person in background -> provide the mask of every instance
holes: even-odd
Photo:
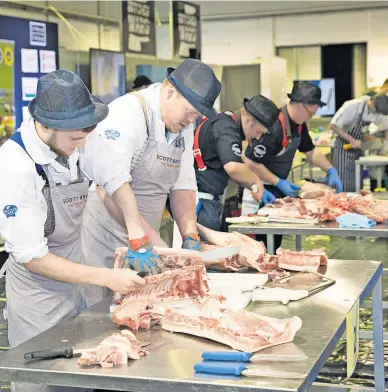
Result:
[[[356,188],[355,179],[355,161],[359,159],[363,154],[361,147],[361,140],[364,134],[367,133],[368,128],[371,123],[378,124],[380,130],[385,132],[384,148],[388,149],[388,96],[385,94],[379,94],[372,96],[364,96],[358,99],[347,101],[336,113],[331,122],[330,127],[337,136],[333,150],[333,164],[337,169],[344,183],[344,192],[355,192]],[[344,149],[344,144],[351,144],[351,149]]]
[[[166,246],[159,236],[159,230],[167,196],[169,195],[172,215],[176,222],[183,240],[183,248],[188,249],[199,250],[200,243],[197,231],[195,207],[197,187],[193,163],[193,124],[200,114],[213,119],[218,115],[213,108],[214,103],[220,92],[221,85],[211,68],[198,60],[186,59],[176,69],[168,68],[164,83],[154,83],[146,89],[118,98],[109,105],[110,111],[109,116],[97,127],[97,131],[114,150],[117,155],[125,156],[125,167],[130,168],[129,184],[133,195],[127,202],[128,207],[136,213],[137,219],[133,220],[129,231],[130,239],[127,257],[129,265],[152,274],[159,273],[158,263],[160,258],[153,250],[153,245]],[[113,267],[115,248],[127,245],[128,233],[116,208],[102,188],[90,190],[82,224],[83,262],[89,265]],[[88,306],[111,294],[108,290],[104,290],[95,285],[85,287]]]
[[[262,179],[266,190],[272,194],[272,198],[297,197],[300,187],[287,180],[291,170],[293,160],[297,150],[306,154],[308,161],[326,172],[328,185],[336,188],[337,192],[342,192],[342,183],[337,171],[323,154],[314,145],[308,132],[307,121],[312,118],[320,106],[326,105],[321,100],[321,91],[319,87],[309,82],[295,82],[291,94],[287,94],[291,101],[286,106],[282,108],[278,119],[273,127],[257,141],[253,142],[246,150],[246,163],[251,170]],[[275,236],[275,247],[279,248],[281,241],[281,236]],[[266,242],[266,236],[259,236],[259,240]]]
[[[124,218],[126,225],[133,220],[134,213],[126,201],[130,199],[129,170],[120,162],[120,158],[93,130],[108,114],[108,107],[96,97],[92,96],[80,78],[70,71],[59,70],[41,77],[38,82],[36,98],[31,101],[28,107],[31,117],[22,123],[21,127],[0,149],[0,164],[8,169],[0,171],[0,180],[3,185],[0,189],[0,235],[5,241],[5,248],[8,253],[6,288],[9,344],[12,348],[82,311],[86,305],[80,284],[91,283],[124,293],[137,289],[146,282],[130,269],[124,271],[86,266],[79,263],[82,254],[80,235],[82,214],[86,203],[90,180],[103,185]],[[33,384],[18,383],[12,386],[12,390],[22,392],[74,391],[78,388],[55,387]]]
[[[267,194],[260,179],[242,161],[242,143],[244,139],[250,142],[255,139],[259,139],[268,129],[272,127],[278,118],[279,110],[273,102],[261,95],[257,95],[249,99],[244,99],[241,109],[233,113],[229,112],[220,113],[216,119],[205,119],[198,127],[195,132],[194,143],[195,168],[198,190],[197,218],[199,223],[211,229],[219,231],[221,225],[222,205],[220,199],[224,192],[230,179],[251,191],[252,186],[257,185],[252,197],[260,202],[263,197],[267,202]]]
[[[136,91],[146,88],[152,84],[154,83],[146,76],[144,75],[138,75],[134,80],[132,84],[130,92],[131,91]]]

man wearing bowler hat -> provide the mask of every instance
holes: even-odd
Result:
[[[300,187],[287,180],[290,172],[295,154],[297,150],[306,154],[307,158],[311,163],[325,171],[328,175],[327,180],[328,185],[336,188],[337,192],[342,192],[342,182],[338,175],[337,171],[323,154],[314,145],[309,135],[306,122],[317,112],[318,108],[326,105],[321,100],[321,89],[310,81],[295,82],[292,91],[288,96],[290,100],[287,106],[282,108],[277,121],[268,134],[263,135],[261,139],[256,141],[246,149],[246,164],[263,180],[266,190],[273,194],[274,198],[282,198],[286,196],[296,197]],[[279,237],[277,242],[276,247],[280,246]]]
[[[82,214],[86,203],[90,179],[104,186],[124,218],[127,226],[133,219],[134,212],[127,206],[126,200],[130,197],[129,170],[119,161],[123,158],[114,153],[93,129],[108,115],[108,107],[99,99],[91,95],[79,77],[70,71],[60,70],[48,74],[39,79],[36,96],[29,105],[30,118],[22,123],[21,127],[0,149],[0,164],[5,170],[0,171],[0,232],[8,252],[6,288],[9,343],[13,348],[65,319],[75,315],[84,309],[86,305],[80,285],[90,283],[106,287],[119,292],[128,293],[146,282],[133,271],[91,267],[79,263],[82,255],[80,234]],[[25,392],[74,390],[68,388],[19,383],[12,386],[14,390]]]
[[[169,196],[172,213],[183,239],[183,248],[199,250],[199,239],[196,226],[195,204],[197,187],[193,163],[193,124],[201,114],[209,118],[214,118],[218,115],[213,108],[214,103],[220,92],[221,85],[211,68],[198,60],[186,59],[176,69],[168,68],[165,80],[161,83],[156,83],[143,90],[120,97],[111,103],[109,116],[97,127],[97,131],[115,150],[117,154],[125,156],[131,175],[129,182],[134,197],[127,202],[134,211],[138,211],[138,219],[132,222],[131,231],[127,233],[121,217],[114,205],[101,187],[90,192],[83,220],[82,232],[83,252],[83,261],[90,265],[107,266],[112,267],[115,247],[128,246],[127,238],[129,233],[130,242],[126,260],[129,267],[154,274],[159,272],[158,263],[160,258],[153,250],[153,245],[166,246],[159,236],[159,230],[167,196]],[[89,306],[108,295],[109,291],[90,284],[85,290]]]
[[[249,144],[254,140],[258,140],[267,130],[273,126],[279,116],[279,110],[272,101],[261,95],[256,95],[249,99],[244,99],[241,109],[234,112],[220,113],[216,119],[204,119],[195,132],[194,145],[195,168],[198,187],[198,202],[197,207],[198,223],[214,230],[220,230],[222,209],[220,198],[223,194],[230,178],[240,185],[251,191],[252,186],[256,185],[252,196],[260,202],[262,198],[266,201],[269,193],[265,192],[261,180],[242,161],[242,141],[247,140]]]

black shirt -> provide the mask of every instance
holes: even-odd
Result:
[[[269,157],[274,157],[282,151],[283,131],[280,120],[278,119],[272,128],[258,140],[254,140],[251,145],[247,149],[245,155],[254,162],[264,164],[271,159]],[[304,153],[312,151],[315,147],[308,132],[307,123],[302,123],[301,140],[298,150]],[[291,131],[292,136],[298,136],[298,125],[289,118]]]
[[[220,113],[217,119],[213,120],[207,120],[203,125],[200,131],[199,144],[203,161],[208,170],[202,171],[198,170],[196,162],[194,162],[198,187],[198,191],[209,193],[216,196],[222,195],[227,185],[229,178],[223,167],[226,163],[233,162],[242,163],[241,155],[244,136],[241,126],[241,121],[235,122],[232,117],[224,113]]]

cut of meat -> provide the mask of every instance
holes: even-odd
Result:
[[[145,300],[149,300],[153,302],[159,302],[169,300],[191,298],[201,298],[208,295],[209,288],[207,282],[206,270],[204,265],[195,265],[190,267],[167,271],[157,275],[151,275],[144,278],[146,282],[144,286],[141,286],[139,290],[130,293],[126,295],[122,295],[118,293],[114,293],[114,303],[119,304],[137,299]]]
[[[131,330],[146,329],[150,328],[150,326],[156,323],[160,320],[162,316],[156,307],[148,300],[135,300],[126,302],[118,307],[115,311],[113,315],[113,320],[116,324],[130,328]]]
[[[303,199],[314,199],[335,193],[334,189],[324,184],[318,183],[314,183],[307,181],[302,185],[300,192],[299,193],[299,197]]]
[[[302,322],[300,318],[296,317],[289,319],[277,319],[261,316],[252,312],[242,311],[236,311],[229,309],[225,309],[209,301],[207,303],[196,307],[177,309],[166,309],[162,322],[163,329],[173,332],[178,332],[206,338],[210,339],[229,346],[235,349],[247,352],[255,352],[276,345],[286,343],[292,341],[296,333],[302,327]]]
[[[385,223],[388,217],[388,201],[378,200],[374,200],[373,197],[368,195],[369,196],[362,196],[352,199],[350,203],[350,211],[363,215],[365,215],[370,219],[371,219],[377,223]]]
[[[317,272],[320,265],[327,265],[328,260],[325,251],[322,249],[317,249],[309,251],[294,251],[280,248],[276,250],[278,258],[278,266],[283,269],[295,271],[302,271]]]
[[[141,344],[130,330],[124,330],[119,333],[112,334],[101,342],[100,345],[93,350],[87,350],[83,352],[77,363],[81,366],[101,365],[104,368],[118,365],[127,364],[128,358],[133,359],[138,359],[142,356],[146,355],[147,353],[141,349]]]
[[[224,271],[241,272],[245,271],[249,268],[244,262],[244,258],[239,253],[230,257],[226,257],[215,260],[206,260],[204,261],[206,268],[214,270]],[[201,242],[201,252],[211,251],[222,248],[221,246],[213,245],[209,244],[205,242]]]

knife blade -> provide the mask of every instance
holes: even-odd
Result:
[[[24,359],[27,361],[38,359],[44,359],[65,358],[71,358],[76,357],[82,355],[83,352],[92,351],[96,350],[97,347],[85,348],[74,349],[71,347],[66,347],[64,348],[59,348],[51,349],[36,351],[29,352],[24,354]],[[151,344],[151,342],[141,342],[141,347],[145,347]]]
[[[242,246],[226,246],[228,247],[223,247],[218,249],[204,252],[200,252],[200,256],[206,261],[216,260],[221,258],[230,257],[240,252]]]
[[[230,362],[206,361],[194,365],[194,371],[202,373],[221,374],[228,375],[254,377],[268,377],[275,378],[298,379],[306,378],[306,374],[299,373],[265,369],[261,369],[257,366],[247,366],[247,363],[243,362]]]
[[[300,361],[308,360],[308,356],[296,354],[254,354],[249,352],[229,351],[207,351],[202,353],[202,359],[206,361],[210,360],[213,361],[230,361],[245,362],[268,361],[285,362]]]

